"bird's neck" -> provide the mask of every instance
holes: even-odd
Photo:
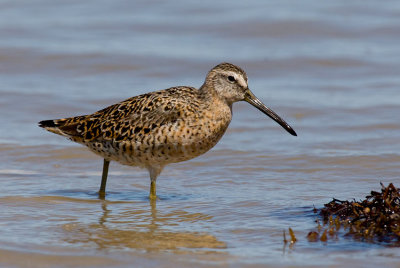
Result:
[[[214,86],[210,85],[209,84],[205,82],[199,89],[200,94],[202,98],[204,98],[208,100],[208,103],[218,102],[219,103],[224,104],[232,108],[232,104],[234,103],[229,101],[225,98],[221,97],[221,95],[216,91]]]

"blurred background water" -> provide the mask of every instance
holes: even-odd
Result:
[[[326,243],[309,243],[305,237],[314,226],[313,206],[320,208],[334,197],[343,199],[362,198],[372,189],[379,190],[379,182],[399,184],[400,158],[400,3],[396,1],[241,1],[99,1],[1,0],[0,5],[0,206],[0,267],[108,267],[263,266],[352,266],[356,267],[399,266],[400,260],[398,249],[344,239],[331,239]],[[246,103],[235,103],[231,126],[219,144],[205,155],[187,162],[168,166],[158,179],[159,202],[153,206],[147,199],[149,183],[147,171],[111,163],[107,200],[98,200],[96,194],[100,181],[102,160],[81,147],[37,127],[37,121],[91,113],[111,104],[142,93],[178,85],[201,86],[208,70],[223,60],[237,64],[247,71],[250,89],[293,127],[300,136],[292,137],[274,122]],[[299,241],[294,248],[283,248],[282,230],[293,227]]]

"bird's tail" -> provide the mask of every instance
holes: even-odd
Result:
[[[61,119],[49,120],[45,120],[41,121],[37,124],[41,127],[47,130],[56,134],[70,138],[80,136],[78,132],[77,127],[78,126],[80,121],[85,117],[83,116],[79,116],[77,117],[65,118]]]

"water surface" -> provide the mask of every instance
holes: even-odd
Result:
[[[342,199],[363,198],[372,189],[379,190],[379,182],[399,184],[400,158],[400,74],[400,6],[399,2],[353,1],[320,2],[312,0],[299,2],[251,1],[240,3],[229,1],[202,1],[198,3],[145,1],[0,1],[0,153],[0,265],[14,267],[110,267],[263,266],[358,266],[363,267],[398,266],[400,259],[399,249],[353,241],[347,238],[331,239],[326,243],[308,243],[306,234],[315,227],[313,205],[320,208],[334,197]],[[178,85],[201,86],[208,69],[223,61],[236,63],[248,72],[250,87],[255,94],[293,126],[299,137],[292,137],[274,122],[246,103],[235,103],[233,120],[229,129],[218,145],[205,155],[187,162],[168,166],[158,179],[159,200],[155,204],[148,201],[149,180],[147,171],[111,163],[106,201],[95,196],[100,183],[102,160],[82,147],[36,127],[39,120],[91,113],[116,102],[141,93]],[[284,247],[282,230],[293,227],[299,241],[293,248]]]

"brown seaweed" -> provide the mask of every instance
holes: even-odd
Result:
[[[319,210],[319,214],[322,218],[324,225],[322,228],[317,219],[318,229],[317,235],[320,235],[320,240],[326,242],[329,237],[335,237],[341,228],[346,232],[344,235],[362,241],[384,243],[392,245],[400,246],[400,190],[391,183],[386,187],[381,183],[382,188],[380,192],[375,191],[371,191],[370,195],[366,196],[364,200],[356,201],[343,201],[335,198],[330,202],[325,204],[323,208]],[[308,241],[316,241],[316,234],[309,235]]]

